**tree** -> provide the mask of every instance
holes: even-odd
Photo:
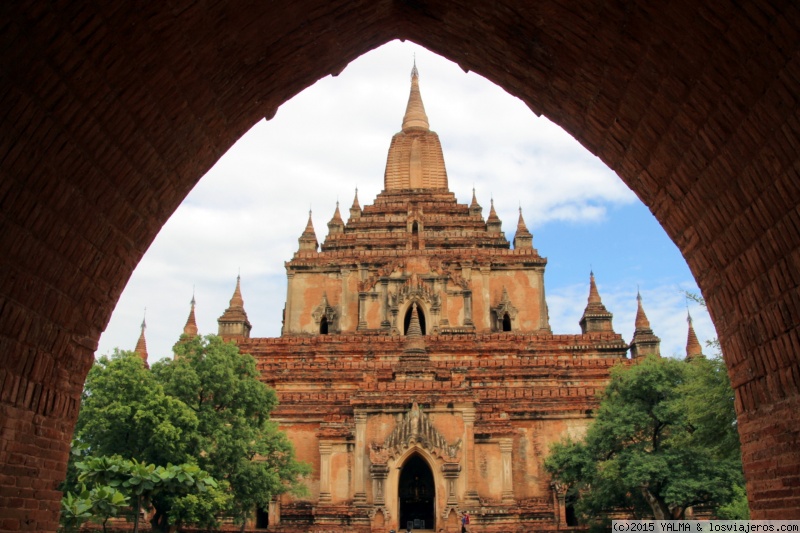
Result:
[[[301,477],[309,472],[309,467],[295,460],[293,446],[268,416],[277,403],[276,393],[260,382],[254,359],[214,336],[204,338],[185,338],[175,347],[175,359],[157,363],[148,371],[136,353],[116,350],[112,357],[101,357],[89,372],[76,431],[76,444],[64,490],[76,490],[79,482],[94,481],[101,483],[103,475],[111,476],[116,455],[133,465],[124,484],[134,506],[152,504],[156,511],[151,520],[152,528],[165,530],[170,524],[186,521],[212,526],[217,516],[224,513],[243,524],[256,505],[266,506],[273,497],[288,491],[302,491]],[[190,467],[209,473],[219,484],[197,491],[185,483]],[[80,481],[75,465],[90,459],[97,461],[98,471]]]
[[[79,417],[76,426],[75,435],[79,443],[86,446],[88,454],[95,456],[118,456],[158,465],[179,464],[191,461],[190,451],[196,447],[198,422],[196,414],[177,398],[167,395],[155,375],[146,369],[140,357],[133,352],[115,350],[111,357],[102,356],[89,371],[85,384]]]
[[[96,519],[101,518],[104,530],[108,517],[116,516],[122,506],[126,506],[131,499],[133,504],[133,532],[137,532],[141,513],[155,497],[163,493],[175,498],[193,494],[198,494],[217,487],[217,483],[209,474],[193,464],[158,466],[124,458],[116,456],[90,457],[76,464],[76,468],[79,473],[78,478],[83,487],[87,485],[93,488],[88,492],[85,487],[80,497],[88,500],[92,503],[91,514]],[[80,510],[80,505],[76,503],[75,508]]]
[[[179,399],[195,413],[198,421],[198,438],[194,441],[193,456],[198,458],[199,464],[216,478],[227,482],[233,495],[231,512],[236,522],[243,525],[256,505],[266,506],[273,497],[288,491],[297,493],[304,489],[300,479],[310,471],[307,465],[296,461],[293,447],[288,439],[268,417],[277,404],[277,396],[274,391],[259,381],[255,361],[250,355],[240,353],[235,345],[225,343],[217,336],[190,338],[186,337],[175,347],[175,359],[154,364],[152,371],[169,395]]]
[[[735,487],[742,484],[741,458],[729,445],[729,434],[736,435],[735,427],[720,421],[731,420],[730,405],[722,401],[715,407],[706,403],[701,407],[703,385],[710,383],[720,384],[722,374],[712,372],[716,366],[700,359],[698,363],[651,356],[633,365],[616,367],[611,374],[611,379],[603,395],[598,414],[589,427],[584,442],[564,441],[553,446],[544,465],[556,481],[566,484],[572,493],[580,496],[575,509],[584,517],[598,517],[614,509],[629,509],[636,517],[648,514],[658,519],[681,519],[688,507],[704,504],[715,507],[733,500]],[[714,430],[726,435],[724,444],[709,442]],[[718,413],[703,413],[713,407],[723,410]]]

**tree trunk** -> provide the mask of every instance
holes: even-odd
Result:
[[[141,501],[139,496],[135,496],[136,500],[135,510],[134,518],[133,533],[138,533],[139,520],[141,509]]]
[[[659,497],[649,491],[648,487],[642,485],[641,490],[643,496],[651,508],[655,519],[658,520],[672,520],[673,518],[669,509],[665,502]]]

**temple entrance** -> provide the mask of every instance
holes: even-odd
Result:
[[[410,323],[413,309],[413,305],[408,308],[405,314],[404,321],[404,326],[403,331],[404,335],[408,335],[408,330]],[[425,316],[418,304],[417,314],[422,335],[426,335],[426,327]]]
[[[435,510],[435,485],[432,470],[420,455],[414,454],[404,464],[401,471],[399,481],[399,514],[400,520],[399,527],[402,532],[406,527],[414,530],[427,529],[433,530],[435,526],[434,520]]]

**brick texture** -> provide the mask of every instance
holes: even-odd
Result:
[[[281,104],[324,75],[340,72],[352,59],[393,38],[411,39],[481,74],[565,128],[614,170],[646,203],[685,256],[709,304],[736,390],[746,472],[755,518],[800,518],[800,450],[794,430],[800,399],[800,181],[799,176],[800,12],[794,2],[583,2],[503,0],[488,3],[447,0],[300,0],[280,3],[174,2],[5,2],[0,9],[0,409],[0,531],[55,531],[59,494],[54,490],[63,473],[81,387],[98,339],[131,272],[162,225],[204,172],[256,121],[273,116]]]

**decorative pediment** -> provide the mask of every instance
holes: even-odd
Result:
[[[441,298],[439,294],[434,292],[426,281],[419,278],[416,273],[411,275],[395,294],[390,295],[390,306],[395,310],[406,301],[411,300],[423,301],[429,304],[428,307],[431,311],[435,312],[439,310],[441,306]]]
[[[337,312],[335,308],[329,304],[327,294],[323,292],[322,300],[319,306],[316,307],[312,314],[315,323],[319,324],[323,317],[326,317],[329,324],[333,324],[337,314]]]
[[[469,289],[470,285],[469,281],[463,278],[461,272],[461,267],[458,263],[447,261],[437,257],[433,257],[429,262],[431,271],[441,276],[448,278],[452,283],[465,290]]]
[[[387,438],[382,446],[374,446],[370,454],[372,462],[387,461],[389,457],[398,455],[414,444],[419,444],[432,454],[441,457],[447,461],[457,461],[462,442],[460,438],[453,444],[448,444],[446,440],[432,424],[430,418],[415,402],[410,411],[404,414],[402,419]]]
[[[375,273],[363,281],[359,282],[358,286],[359,292],[365,292],[371,290],[381,278],[385,278],[397,271],[405,268],[405,261],[399,259],[397,260],[391,261],[379,267]]]
[[[505,315],[508,314],[510,320],[514,320],[516,318],[518,311],[516,307],[511,302],[507,291],[504,285],[501,298],[498,304],[492,307],[491,309],[494,314],[495,320],[495,330],[502,331],[503,329],[503,320]]]

